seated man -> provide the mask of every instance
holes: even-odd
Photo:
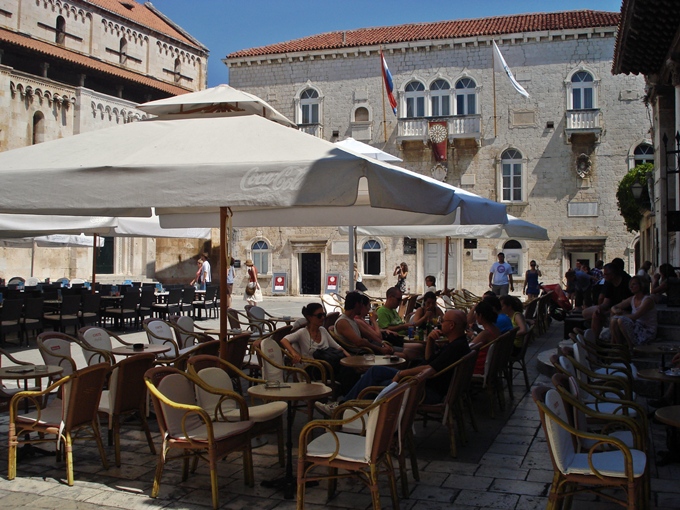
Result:
[[[347,294],[345,298],[344,312],[337,320],[335,324],[335,332],[346,342],[353,345],[358,348],[368,348],[377,354],[391,354],[395,351],[388,344],[383,342],[381,333],[374,316],[371,316],[371,325],[366,324],[363,318],[367,315],[370,307],[370,301],[368,297],[358,292],[354,291]]]
[[[625,272],[620,269],[619,265],[612,263],[604,265],[603,272],[605,282],[603,290],[599,297],[599,303],[583,310],[582,315],[585,320],[591,320],[591,329],[595,334],[598,339],[604,324],[608,324],[610,319],[609,316],[610,309],[632,295],[629,286],[630,277]]]
[[[385,386],[393,382],[397,382],[404,377],[419,375],[426,378],[425,396],[423,402],[429,404],[441,402],[445,396],[454,370],[438,378],[431,377],[457,361],[470,352],[466,332],[467,322],[465,314],[459,310],[448,310],[441,321],[442,329],[434,331],[427,337],[425,351],[426,361],[421,365],[404,370],[398,370],[394,368],[382,366],[373,366],[366,372],[348,393],[337,402],[322,403],[318,401],[315,405],[323,414],[330,415],[339,402],[356,399],[362,390],[370,386]],[[448,341],[444,345],[438,346],[436,341],[443,337]]]
[[[396,287],[392,287],[387,290],[385,303],[376,312],[378,324],[381,330],[397,335],[399,337],[399,341],[403,346],[404,358],[412,360],[422,356],[423,352],[422,345],[417,343],[404,343],[404,338],[412,324],[406,323],[398,314],[397,309],[402,299],[402,293],[400,289]],[[387,341],[391,340],[388,336]]]

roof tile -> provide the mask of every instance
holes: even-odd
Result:
[[[364,28],[354,30],[330,32],[261,47],[246,49],[229,54],[226,58],[238,58],[297,52],[337,49],[425,40],[432,40],[499,35],[524,32],[618,26],[619,13],[587,10],[563,12],[526,14],[505,16],[401,25],[397,26]]]

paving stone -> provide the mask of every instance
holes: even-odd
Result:
[[[420,485],[412,491],[410,499],[433,501],[452,503],[456,498],[458,496],[459,490],[453,488],[441,487],[436,487],[424,485]]]
[[[517,444],[511,444],[494,442],[489,449],[488,453],[500,454],[505,455],[522,456],[526,454],[529,447],[529,445]]]
[[[490,453],[486,453],[481,460],[481,464],[492,464],[498,466],[502,466],[510,468],[517,467],[517,468],[521,466],[524,460],[524,456],[516,455],[511,455]]]
[[[545,510],[547,507],[549,501],[547,497],[541,497],[521,495],[519,499],[517,506],[517,510]]]
[[[485,508],[504,509],[514,509],[519,499],[519,496],[514,494],[505,494],[489,492],[481,492],[469,490],[462,490],[458,496],[457,500],[459,500],[463,503],[470,506],[477,506]]]
[[[523,469],[500,467],[501,465],[486,464],[479,467],[479,469],[475,472],[475,476],[487,477],[514,480],[522,480],[526,479],[528,473],[528,469]]]
[[[494,479],[495,478],[479,476],[469,476],[456,474],[452,474],[443,482],[442,486],[447,488],[479,490],[485,490],[489,488]]]
[[[532,496],[545,496],[549,489],[550,484],[543,482],[537,482],[514,480],[510,480],[496,479],[491,486],[489,490],[492,491]]]
[[[526,479],[529,481],[551,483],[554,475],[554,470],[534,469],[530,469]]]

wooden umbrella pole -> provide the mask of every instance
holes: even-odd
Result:
[[[227,352],[227,331],[228,327],[227,316],[227,298],[226,277],[228,269],[227,252],[227,240],[226,236],[227,230],[227,220],[230,213],[229,208],[225,207],[220,207],[220,263],[219,267],[220,311],[220,358],[225,359]]]
[[[96,288],[96,267],[97,261],[98,239],[98,235],[94,233],[93,238],[93,254],[92,273],[91,292],[93,295],[96,291],[95,286]]]
[[[445,247],[445,252],[444,285],[444,291],[448,291],[448,282],[449,266],[448,268],[449,260],[449,239],[448,235],[445,239],[446,246]]]

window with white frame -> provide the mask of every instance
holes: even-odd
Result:
[[[363,243],[362,247],[363,275],[380,275],[382,266],[382,256],[383,248],[380,242],[374,239],[369,239]]]
[[[425,87],[423,83],[414,80],[407,84],[404,90],[404,95],[406,107],[406,118],[425,117]]]
[[[450,97],[450,85],[445,79],[436,79],[430,86],[431,110],[430,115],[435,117],[444,116],[451,116]]]
[[[466,77],[458,80],[455,85],[456,101],[456,115],[473,115],[477,113],[477,90],[476,92],[477,87],[474,80]]]
[[[300,124],[320,124],[319,105],[320,103],[318,91],[312,88],[307,88],[300,93],[300,108],[301,120]]]
[[[579,71],[574,74],[571,79],[571,109],[575,110],[592,109],[597,108],[596,102],[595,85],[592,74],[586,71]]]
[[[635,166],[645,163],[654,163],[654,150],[653,146],[647,143],[640,143],[634,150],[634,156],[633,158]]]
[[[259,274],[269,274],[269,269],[271,250],[269,244],[263,240],[257,240],[251,244],[251,257],[255,266],[257,269]]]
[[[506,149],[501,156],[501,192],[502,202],[523,202],[523,161],[522,154],[516,149]]]

